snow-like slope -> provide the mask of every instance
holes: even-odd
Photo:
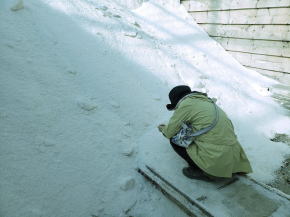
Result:
[[[290,152],[284,144],[270,142],[268,138],[276,132],[289,132],[289,118],[283,116],[283,110],[269,98],[267,90],[274,82],[242,67],[233,59],[215,42],[210,39],[186,14],[183,8],[151,2],[132,12],[112,1],[98,0],[54,0],[24,1],[24,8],[15,12],[9,9],[15,5],[15,0],[1,0],[0,5],[0,80],[1,84],[0,101],[0,213],[1,217],[36,216],[165,216],[184,216],[181,212],[158,193],[136,173],[135,168],[140,159],[137,151],[155,151],[143,149],[147,142],[141,143],[139,138],[155,130],[157,124],[167,119],[170,115],[165,109],[168,91],[176,84],[188,84],[194,89],[208,92],[210,96],[217,98],[220,106],[224,108],[234,122],[239,138],[251,160],[255,171],[253,177],[265,181],[272,180],[274,171],[280,166],[284,155]],[[165,139],[163,144],[156,145],[168,145]]]

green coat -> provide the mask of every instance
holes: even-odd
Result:
[[[231,122],[223,110],[218,107],[219,119],[217,125],[210,131],[197,137],[194,142],[186,150],[191,159],[204,171],[208,174],[218,177],[232,177],[232,173],[241,172],[248,173],[252,172],[250,163],[234,132],[234,128]],[[211,101],[205,95],[189,95],[180,100],[168,124],[162,129],[162,133],[169,139],[178,133],[183,122],[190,123],[195,131],[209,126],[213,121],[215,117],[214,107]]]

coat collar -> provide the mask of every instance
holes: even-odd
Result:
[[[193,92],[195,93],[191,93],[187,95],[180,99],[174,109],[174,110],[177,109],[181,102],[185,99],[192,96],[199,95],[199,93]]]

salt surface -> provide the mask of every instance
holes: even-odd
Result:
[[[168,91],[176,84],[189,84],[193,89],[207,92],[211,96],[217,98],[219,105],[227,112],[234,123],[239,138],[253,165],[254,172],[252,176],[264,182],[270,181],[274,176],[274,172],[281,164],[284,155],[290,152],[288,147],[281,143],[274,143],[268,140],[275,133],[289,133],[290,121],[284,114],[284,110],[268,96],[267,88],[276,83],[241,66],[201,29],[187,14],[184,8],[160,3],[153,1],[144,3],[142,7],[132,12],[114,1],[96,0],[51,0],[25,1],[23,10],[11,11],[18,1],[2,0],[0,4],[0,28],[5,31],[0,32],[0,79],[2,90],[0,94],[0,121],[1,126],[0,139],[0,214],[5,217],[31,216],[153,216],[185,216],[181,211],[170,203],[135,172],[138,163],[142,162],[142,155],[159,150],[159,145],[169,145],[155,129],[158,123],[168,120],[170,114],[165,109]],[[156,142],[156,150],[146,148],[147,135]],[[121,189],[122,184],[128,186],[130,190],[125,191]],[[173,166],[180,161],[172,161]]]

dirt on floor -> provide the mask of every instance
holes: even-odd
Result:
[[[271,183],[267,184],[278,189],[286,194],[290,195],[290,156],[287,156],[285,161],[283,163],[279,170],[276,171],[277,176],[275,180]],[[290,136],[285,134],[276,134],[274,138],[271,139],[271,141],[276,142],[282,142],[288,144],[290,147]]]

